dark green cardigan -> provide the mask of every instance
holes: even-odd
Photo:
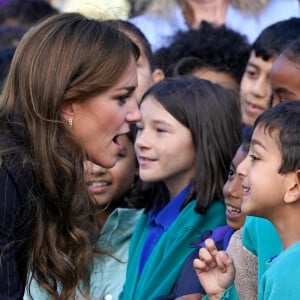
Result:
[[[218,226],[226,224],[225,211],[223,203],[219,201],[212,204],[205,215],[200,215],[193,210],[197,201],[193,200],[183,209],[169,229],[163,233],[148,259],[140,276],[138,274],[141,254],[146,236],[149,230],[147,222],[148,217],[147,213],[142,215],[137,224],[130,243],[129,254],[129,260],[127,269],[126,280],[122,293],[119,298],[121,300],[151,300],[158,296],[165,295],[170,293],[176,281],[184,262],[187,257],[194,249],[190,247],[190,243],[204,232],[213,229]]]

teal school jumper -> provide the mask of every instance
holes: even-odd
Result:
[[[191,242],[204,232],[226,224],[225,211],[224,204],[220,201],[214,202],[204,215],[196,213],[194,209],[197,201],[193,200],[182,210],[176,219],[167,231],[163,233],[150,255],[140,276],[138,275],[139,271],[140,257],[149,228],[147,224],[148,214],[143,214],[137,224],[130,243],[129,254],[129,260],[127,268],[126,279],[124,287],[119,299],[124,300],[152,300],[156,297],[170,293],[177,279],[186,258],[194,250],[190,245]]]
[[[258,260],[258,286],[262,277],[265,272],[267,267],[267,263],[271,257],[279,254],[283,249],[282,243],[278,234],[274,226],[269,220],[262,218],[252,216],[248,216],[246,220],[245,224],[242,230],[242,240],[243,246],[247,248],[252,253],[257,256]]]

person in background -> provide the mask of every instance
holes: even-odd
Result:
[[[144,95],[140,104],[142,119],[137,125],[137,137],[135,143],[135,147],[139,164],[139,173],[141,180],[152,185],[152,192],[148,195],[150,199],[144,213],[138,222],[130,243],[129,258],[125,284],[120,299],[151,299],[170,293],[175,283],[184,262],[193,249],[189,247],[190,242],[206,231],[225,224],[225,210],[222,199],[222,189],[226,178],[225,171],[240,143],[241,134],[239,106],[235,94],[223,88],[208,81],[192,77],[166,79],[153,85]]]
[[[282,50],[292,41],[300,37],[300,18],[292,18],[271,25],[261,32],[259,36],[253,44],[251,48],[251,53],[247,64],[246,69],[241,81],[240,89],[240,93],[242,120],[244,125],[253,126],[255,120],[260,114],[271,106],[272,92],[270,82],[270,74],[273,63]]]
[[[284,49],[274,62],[271,71],[272,100],[272,104],[273,106],[281,102],[288,100],[300,100],[300,82],[299,78],[300,58],[300,37],[295,40],[290,42]]]
[[[216,26],[203,20],[199,29],[191,29],[187,31],[179,32],[175,35],[171,44],[169,47],[160,49],[155,53],[156,63],[162,67],[166,76],[187,75],[191,75],[210,80],[216,83],[239,90],[239,85],[247,63],[250,52],[250,46],[245,37],[237,32],[230,29],[225,26]]]
[[[16,47],[23,36],[26,32],[26,30],[25,29],[13,26],[0,26],[0,93],[2,89],[8,73],[9,69],[15,50]]]
[[[48,17],[59,13],[60,12],[47,1],[37,0],[10,0],[1,6],[0,13],[0,26],[6,25],[11,26],[15,26],[22,27],[28,30],[32,26]]]
[[[116,28],[125,34],[139,47],[140,53],[137,63],[138,86],[136,90],[136,94],[139,102],[141,100],[143,95],[147,89],[155,83],[163,79],[164,75],[163,70],[156,67],[156,63],[149,43],[145,36],[140,29],[130,22],[125,20],[108,20],[107,23],[112,26]]]
[[[83,0],[85,1],[79,0],[50,0],[51,4],[55,7],[62,12],[78,12],[90,18],[94,18],[104,20],[104,19],[119,18],[126,20],[129,16],[130,4],[128,0]]]
[[[299,260],[300,237],[298,228],[299,218],[300,184],[300,161],[299,156],[300,142],[300,101],[285,101],[262,113],[255,122],[253,135],[251,140],[249,154],[245,160],[239,165],[237,171],[242,180],[244,189],[242,209],[247,214],[267,219],[274,225],[283,244],[284,251],[278,255],[269,258],[268,268],[262,277],[258,294],[258,299],[289,299],[294,300],[299,299],[300,293],[298,282],[300,271],[299,265],[294,263]],[[234,277],[234,266],[229,256],[222,251],[217,251],[212,240],[207,240],[205,248],[199,250],[199,259],[195,260],[194,265],[200,281],[206,290],[209,299],[238,299],[234,286],[230,286]]]
[[[140,120],[141,115],[138,109],[134,91],[137,86],[136,61],[139,54],[138,48],[124,35],[110,26],[98,21],[88,19],[79,14],[65,14],[53,15],[30,29],[18,44],[0,99],[0,267],[0,300],[23,299],[25,283],[33,278],[47,291],[52,299],[67,299],[73,297],[79,282],[83,282],[81,293],[85,296],[89,294],[89,273],[90,263],[97,253],[101,256],[102,250],[95,247],[99,234],[94,202],[88,191],[84,178],[84,161],[88,159],[106,168],[114,167],[123,148],[118,139],[129,132],[129,124]],[[32,276],[27,278],[29,271]]]
[[[161,47],[168,47],[172,41],[172,37],[179,31],[185,31],[189,29],[198,29],[202,21],[206,21],[218,25],[225,25],[230,28],[246,35],[249,43],[253,43],[260,32],[273,23],[293,17],[299,17],[299,1],[295,0],[284,1],[280,0],[209,0],[153,0],[142,14],[130,19],[129,20],[141,29],[149,41],[154,52]]]
[[[15,51],[15,48],[7,48],[9,49],[0,50],[0,93],[3,88],[3,86],[7,76],[11,62]]]

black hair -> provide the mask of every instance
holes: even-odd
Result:
[[[246,153],[250,152],[249,151],[251,138],[252,138],[253,131],[253,127],[251,126],[245,125],[243,129],[243,137],[241,147],[242,145],[242,150]]]
[[[141,50],[143,51],[149,63],[151,71],[153,72],[155,68],[154,56],[149,42],[144,34],[137,26],[130,22],[129,21],[117,19],[118,20],[110,20],[106,21],[108,24],[116,28],[121,31],[125,34],[129,36],[132,35],[138,40],[142,48]]]
[[[265,28],[260,34],[254,42],[251,48],[255,53],[256,57],[262,57],[262,59],[266,61],[270,59],[279,55],[281,51],[285,48],[287,44],[296,39],[300,37],[300,18],[293,17],[287,20],[280,21],[273,24]]]
[[[297,64],[298,65],[300,65],[300,35],[299,38],[288,43],[281,53],[283,55],[289,60]]]
[[[141,105],[149,95],[154,98],[174,117],[184,126],[190,130],[193,140],[196,156],[196,175],[194,179],[192,191],[184,205],[196,198],[197,200],[196,211],[204,214],[213,201],[223,198],[222,188],[226,180],[226,170],[230,162],[241,142],[241,119],[237,96],[233,92],[207,80],[190,77],[181,76],[176,78],[169,78],[157,83],[148,89],[141,101]],[[153,190],[166,196],[166,188],[163,183],[158,183]],[[158,203],[154,201],[150,205],[153,207]]]
[[[0,24],[4,24],[9,19],[14,19],[20,26],[29,27],[46,18],[60,12],[48,2],[40,0],[11,0],[1,6],[0,15]]]
[[[300,101],[285,101],[280,103],[261,114],[257,119],[254,125],[254,128],[262,128],[271,135],[273,133],[278,133],[278,139],[277,134],[275,139],[278,145],[281,152],[281,157],[282,161],[279,169],[279,173],[283,174],[295,171],[300,169]]]
[[[185,32],[179,31],[175,36],[170,46],[166,48],[162,48],[156,51],[154,55],[157,63],[163,70],[167,76],[172,76],[174,72],[174,69],[181,59],[191,57],[197,60],[197,65],[224,72],[230,75],[239,83],[244,72],[250,53],[250,46],[246,37],[235,31],[225,26],[215,26],[205,21],[203,21],[198,29],[191,29]]]

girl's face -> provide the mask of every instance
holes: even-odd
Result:
[[[137,85],[137,81],[136,62],[132,56],[128,65],[116,84],[104,92],[83,101],[75,101],[69,104],[63,113],[67,122],[71,116],[73,119],[72,132],[83,146],[86,152],[94,162],[101,165],[106,168],[113,167],[118,160],[120,154],[124,150],[119,140],[121,136],[129,132],[129,123],[139,121],[141,117],[137,104],[137,100],[134,93]]]
[[[238,165],[242,162],[247,155],[243,150],[242,146],[240,146],[235,155],[231,163],[229,171],[227,180],[224,186],[223,191],[225,199],[227,223],[231,228],[235,229],[239,229],[243,226],[245,219],[245,214],[242,213],[241,210],[243,191],[241,179],[236,173],[236,169]]]
[[[118,155],[118,159],[114,167],[107,169],[90,161],[85,161],[85,181],[89,191],[93,196],[96,202],[97,207],[101,209],[120,200],[133,184],[136,173],[136,161],[134,147],[132,143],[126,135],[119,137],[119,142],[122,147],[122,151]]]
[[[142,120],[137,124],[138,130],[135,146],[139,164],[139,175],[142,180],[148,182],[164,181],[169,191],[171,198],[178,194],[191,180],[195,174],[195,150],[191,133],[189,129],[184,126],[167,111],[153,96],[150,95],[144,99],[141,105]]]

